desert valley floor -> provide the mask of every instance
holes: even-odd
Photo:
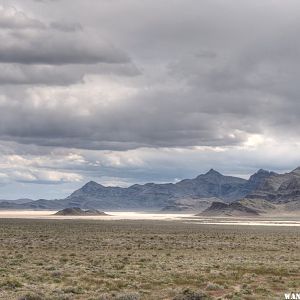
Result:
[[[264,219],[266,227],[255,221],[251,226],[246,219],[242,226],[234,220],[217,220],[215,225],[202,223],[192,218],[160,219],[95,220],[71,219],[46,219],[3,218],[3,213],[0,219],[0,299],[22,299],[31,300],[54,299],[78,299],[103,300],[114,299],[125,300],[148,299],[169,299],[180,300],[203,299],[283,299],[286,292],[294,292],[300,289],[300,234],[299,219],[273,221],[274,225]]]

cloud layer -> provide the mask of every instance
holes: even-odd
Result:
[[[136,0],[94,1],[89,6],[78,0],[37,1],[29,0],[14,0],[9,7],[0,7],[0,37],[3,42],[0,46],[0,137],[3,154],[8,156],[0,169],[0,177],[5,195],[9,195],[8,183],[41,183],[80,184],[89,179],[95,179],[101,182],[127,184],[148,180],[167,181],[199,172],[211,167],[220,168],[226,173],[248,175],[257,167],[286,170],[300,164],[295,157],[299,147],[299,133],[300,91],[298,82],[300,66],[298,34],[300,26],[299,1],[287,0],[283,6],[282,1],[212,1],[204,0],[170,1],[140,1]],[[68,157],[75,154],[82,158],[80,166],[75,162],[69,163]],[[55,166],[34,163],[41,157]],[[19,164],[13,164],[11,159],[21,156]],[[289,160],[280,157],[289,153]],[[267,157],[277,158],[272,163]]]

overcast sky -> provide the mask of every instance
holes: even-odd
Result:
[[[134,183],[155,182],[173,182],[185,178],[191,178],[213,167],[225,174],[247,177],[260,168],[283,172],[293,169],[300,165],[300,38],[300,0],[88,0],[0,0],[0,199],[11,199],[24,197],[39,198],[58,198],[66,196],[89,180],[94,180],[105,185],[127,186]]]

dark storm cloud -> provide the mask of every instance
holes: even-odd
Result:
[[[0,38],[8,41],[0,45],[0,62],[5,63],[36,64],[62,65],[65,64],[92,64],[101,62],[108,63],[125,63],[130,61],[126,54],[109,43],[100,39],[96,36],[90,35],[79,31],[75,34],[74,32],[62,31],[55,32],[48,30],[42,30],[31,36],[31,33],[18,33],[14,34],[8,33],[0,34]],[[93,43],[89,42],[93,39]]]
[[[36,66],[19,65],[15,64],[12,65],[8,64],[0,64],[0,85],[36,85],[40,84],[55,85],[67,85],[78,82],[82,81],[84,76],[85,72],[84,70],[76,70],[76,72],[71,72],[69,67],[61,67],[63,68],[48,66],[50,65]]]
[[[24,12],[14,7],[0,7],[0,38],[6,42],[0,44],[0,85],[37,85],[41,84],[46,85],[68,85],[82,82],[86,74],[102,74],[102,73],[134,76],[139,74],[138,69],[134,66],[125,52],[115,47],[103,37],[94,31],[84,29],[79,22],[72,22],[54,21],[48,22],[39,20],[35,17],[29,16]]]
[[[40,145],[94,149],[129,149],[141,147],[181,147],[198,145],[211,146],[241,145],[253,134],[274,134],[286,131],[291,127],[290,134],[298,133],[298,125],[293,120],[300,107],[295,99],[300,95],[297,80],[299,67],[297,35],[299,24],[297,12],[264,3],[262,5],[246,3],[244,8],[234,0],[225,4],[218,1],[189,1],[185,5],[182,1],[158,3],[147,1],[142,4],[136,0],[94,2],[88,16],[83,11],[84,6],[81,1],[65,1],[47,4],[57,20],[42,21],[48,28],[32,31],[17,30],[1,33],[8,42],[0,46],[0,61],[7,63],[12,62],[24,66],[16,68],[12,66],[9,75],[0,78],[3,84],[30,84],[66,85],[79,82],[75,89],[64,91],[45,87],[43,91],[33,88],[13,96],[4,95],[0,133],[3,139],[15,140],[21,143],[34,143]],[[86,74],[103,75],[93,64],[99,62],[118,66],[125,65],[126,78],[120,81],[110,75],[103,81],[83,80]],[[141,70],[139,78],[130,79],[130,61],[123,52],[97,36],[97,31],[125,48]],[[73,16],[61,14],[72,4],[74,12]],[[268,22],[264,27],[267,15],[262,8],[270,8]],[[290,10],[295,6],[295,2],[290,1]],[[187,4],[194,10],[186,10]],[[173,10],[168,10],[172,2]],[[102,84],[106,90],[101,92]],[[65,22],[59,21],[65,16]],[[40,18],[45,18],[42,11]],[[77,68],[73,65],[86,66]]]
[[[114,63],[125,63],[129,61],[128,57],[122,50],[118,49],[105,39],[98,34],[83,30],[82,26],[78,23],[51,22],[50,25],[37,19],[29,17],[24,13],[13,7],[0,7],[0,36],[1,40],[6,42],[0,44],[0,62],[5,63],[36,64],[48,64],[52,65],[75,64]]]
[[[101,64],[85,65],[79,65],[81,64],[57,66],[45,65],[34,65],[12,64],[0,64],[0,85],[37,85],[60,86],[64,86],[84,82],[84,78],[86,74],[113,74],[121,76],[136,76],[140,74],[140,71],[132,64],[111,64],[99,63]]]
[[[90,149],[112,149],[123,150],[142,147],[181,147],[197,145],[215,146],[234,145],[243,142],[249,133],[260,131],[259,123],[253,124],[253,115],[259,111],[259,107],[249,105],[245,94],[244,96],[245,105],[240,105],[240,98],[236,96],[225,97],[216,93],[207,95],[203,92],[201,98],[193,95],[194,90],[186,92],[179,91],[176,89],[169,92],[158,90],[139,93],[126,99],[122,99],[108,105],[96,94],[96,98],[82,99],[78,97],[74,103],[73,94],[52,94],[47,105],[38,93],[33,92],[28,95],[14,95],[22,98],[22,101],[9,99],[3,100],[1,108],[4,116],[0,121],[0,133],[3,139],[11,139],[23,143],[33,143],[46,146],[72,147]],[[51,99],[55,96],[59,99]],[[85,101],[83,106],[81,101]],[[216,104],[220,106],[216,109]]]
[[[67,24],[59,22],[52,22],[50,25],[50,27],[56,29],[60,31],[72,32],[76,31],[81,30],[83,29],[80,23],[69,23]]]
[[[169,179],[176,173],[176,161],[181,167],[183,176],[189,177],[187,171],[203,166],[207,169],[215,163],[230,174],[234,164],[239,166],[237,172],[247,169],[249,173],[262,166],[284,170],[285,165],[278,162],[280,157],[292,151],[289,167],[296,162],[299,139],[300,86],[298,80],[300,73],[300,43],[298,38],[300,26],[300,1],[290,0],[283,2],[279,0],[269,1],[167,0],[163,1],[117,0],[87,1],[75,0],[52,1],[32,0],[14,0],[12,4],[18,9],[4,8],[0,11],[0,39],[6,43],[0,43],[0,138],[23,156],[30,152],[34,158],[41,153],[50,158],[52,149],[84,151],[87,162],[76,171],[91,179],[92,174],[137,180],[142,177],[141,170],[147,170],[152,178]],[[93,150],[118,150],[121,158],[113,152],[107,159],[94,157]],[[31,178],[46,179],[51,175],[40,175],[35,168],[35,175]],[[68,180],[62,165],[62,175],[53,177]],[[137,166],[131,167],[132,160],[137,157]],[[181,149],[180,155],[175,153],[177,148]],[[263,152],[272,152],[269,158]],[[204,152],[194,146],[201,146]],[[268,145],[276,145],[272,150]]]

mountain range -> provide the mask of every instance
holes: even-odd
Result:
[[[36,201],[26,200],[26,202],[12,201],[0,201],[0,209],[46,209],[50,210],[55,209],[63,209],[69,207],[78,207],[84,209],[119,210],[149,210],[180,211],[197,210],[202,211],[210,207],[213,202],[222,202],[228,204],[239,201],[242,199],[253,206],[253,202],[261,201],[275,204],[288,203],[292,202],[292,207],[300,207],[300,167],[291,172],[283,174],[261,170],[252,175],[248,180],[236,177],[223,175],[213,169],[192,179],[185,179],[176,183],[169,183],[161,184],[149,183],[141,185],[137,184],[131,186],[127,188],[117,187],[107,187],[93,181],[89,182],[66,198],[62,199],[50,200],[41,199]]]

